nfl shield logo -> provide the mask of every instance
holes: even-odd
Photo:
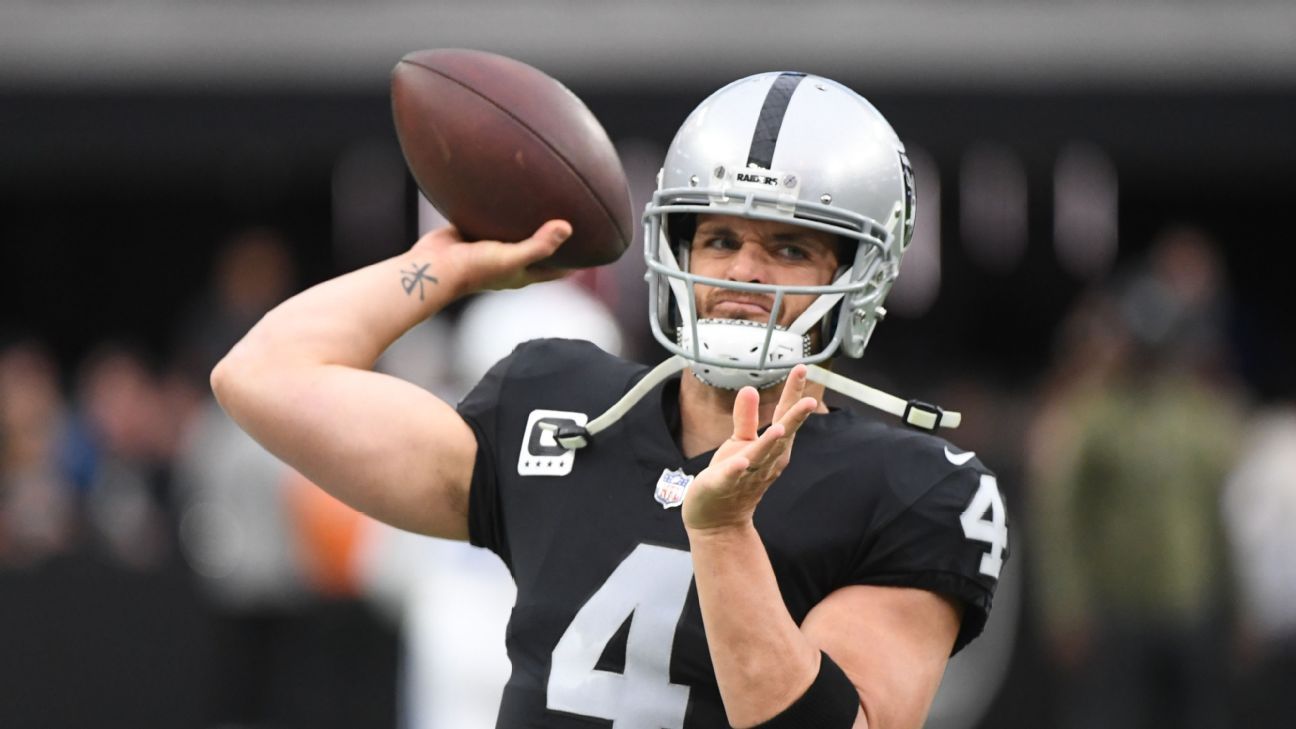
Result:
[[[684,499],[685,492],[694,477],[686,474],[680,469],[673,470],[665,469],[658,481],[654,496],[656,501],[667,509],[680,506]]]

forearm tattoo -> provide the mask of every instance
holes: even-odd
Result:
[[[412,296],[416,288],[420,301],[424,301],[424,282],[428,281],[432,284],[438,284],[438,278],[426,272],[431,264],[425,264],[411,263],[409,269],[401,271],[402,276],[401,283],[406,294]]]

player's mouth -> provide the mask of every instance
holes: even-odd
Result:
[[[770,314],[770,306],[764,299],[727,297],[713,303],[708,313],[709,318],[720,318],[767,321]]]

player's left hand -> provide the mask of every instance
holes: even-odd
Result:
[[[808,369],[803,365],[796,365],[786,380],[770,426],[759,435],[759,394],[753,387],[744,387],[736,396],[733,413],[734,434],[718,448],[708,467],[699,474],[688,488],[682,507],[682,515],[686,528],[693,531],[713,530],[750,525],[757,503],[789,463],[795,433],[817,406],[817,400],[804,394]]]

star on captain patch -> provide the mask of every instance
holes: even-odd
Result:
[[[654,495],[655,500],[666,509],[681,506],[687,489],[695,477],[685,474],[681,469],[671,470],[665,468],[657,483]]]

